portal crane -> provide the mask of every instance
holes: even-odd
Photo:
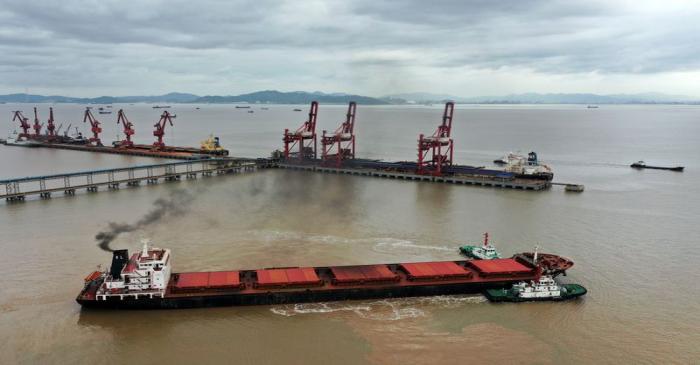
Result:
[[[34,107],[34,113],[35,117],[33,126],[32,127],[34,130],[34,135],[39,138],[41,130],[43,126],[43,123],[40,123],[38,118],[37,109],[38,108]]]
[[[341,167],[344,160],[355,158],[355,139],[354,130],[356,103],[351,101],[348,106],[348,110],[346,115],[346,119],[332,134],[328,135],[326,130],[323,131],[322,140],[322,160],[324,164],[332,164],[337,167]]]
[[[19,121],[20,125],[20,128],[24,131],[18,135],[20,136],[18,137],[25,137],[25,138],[29,136],[28,132],[31,127],[29,123],[28,118],[24,117],[24,116],[20,110],[12,112],[14,113],[12,121]]]
[[[58,132],[54,123],[54,118],[53,111],[52,107],[48,108],[50,109],[49,117],[47,121],[47,131],[48,139],[51,140],[55,139],[55,138],[58,133]]]
[[[86,109],[83,122],[89,121],[91,125],[91,132],[93,133],[93,137],[89,138],[88,141],[98,146],[102,146],[102,143],[99,137],[99,133],[103,132],[100,126],[100,122],[93,116],[89,107]]]
[[[165,145],[163,141],[163,137],[165,133],[165,128],[168,123],[172,126],[174,126],[172,121],[172,117],[167,110],[162,113],[160,120],[154,125],[155,130],[153,131],[153,135],[158,138],[153,144],[154,149],[161,149],[165,147]]]
[[[318,108],[318,102],[312,100],[310,108],[308,120],[303,123],[296,131],[290,132],[289,129],[285,129],[283,138],[284,144],[284,159],[296,158],[301,161],[307,159],[317,159],[317,146],[316,123]],[[298,151],[293,151],[298,145]]]
[[[417,173],[427,175],[441,176],[445,168],[452,165],[453,157],[453,140],[451,137],[451,131],[454,108],[454,102],[446,102],[442,122],[433,135],[426,137],[421,133],[418,141],[418,156]]]
[[[135,131],[133,128],[133,124],[129,121],[122,109],[118,110],[118,117],[117,124],[122,124],[123,128],[123,132],[125,136],[124,140],[116,142],[119,147],[133,147],[133,143],[131,140],[131,136],[134,135]]]

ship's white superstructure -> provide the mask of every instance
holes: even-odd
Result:
[[[545,275],[540,277],[538,281],[525,282],[521,282],[514,284],[512,290],[517,296],[524,299],[543,298],[557,298],[561,297],[561,288],[551,276]]]
[[[171,274],[170,249],[148,248],[148,241],[144,241],[142,250],[132,255],[125,264],[123,262],[121,269],[114,269],[115,262],[112,263],[113,268],[109,271],[104,273],[104,282],[97,292],[97,299],[106,300],[108,296],[118,296],[122,298],[129,296],[136,296],[137,298],[142,295],[151,297],[156,296],[162,297],[165,293]]]
[[[505,165],[504,171],[525,177],[542,177],[553,176],[551,168],[544,164],[540,164],[536,152],[530,152],[527,157],[522,155],[510,153],[505,156],[504,155]]]

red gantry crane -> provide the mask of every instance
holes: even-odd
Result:
[[[53,110],[51,106],[49,109],[50,109],[49,117],[47,121],[47,132],[48,138],[49,140],[53,140],[55,139],[58,132],[56,131],[56,127],[54,121],[54,119]]]
[[[163,149],[165,146],[163,139],[165,132],[165,128],[168,122],[172,126],[174,126],[172,121],[172,117],[167,110],[162,113],[160,120],[154,125],[155,130],[153,131],[153,135],[157,137],[157,140],[153,144],[154,149]]]
[[[18,137],[25,137],[25,138],[29,136],[28,132],[31,127],[28,121],[28,118],[24,117],[24,116],[21,111],[17,110],[19,111],[14,111],[14,113],[12,121],[19,121],[20,125],[20,128],[24,131],[18,135],[20,136]]]
[[[102,143],[98,135],[103,131],[100,126],[100,122],[91,114],[90,108],[86,108],[83,123],[89,121],[91,125],[91,132],[93,133],[93,137],[89,138],[88,141],[93,144],[98,146],[102,146]]]
[[[123,132],[125,136],[125,139],[120,141],[116,142],[117,147],[133,147],[133,143],[131,140],[131,136],[135,134],[135,130],[133,129],[133,125],[128,119],[121,108],[118,112],[117,124],[122,124],[123,128]]]
[[[38,117],[37,109],[38,108],[34,107],[34,113],[35,117],[33,126],[32,127],[34,130],[34,135],[37,137],[39,137],[41,133],[40,133],[43,126],[43,123],[40,123]]]
[[[317,136],[315,131],[318,108],[318,102],[312,101],[311,103],[308,120],[303,123],[302,126],[295,131],[291,132],[287,129],[285,129],[283,140],[284,142],[284,158],[287,160],[291,158],[296,158],[300,160],[317,158]],[[293,153],[293,151],[298,145],[298,151]]]
[[[341,167],[344,160],[355,158],[355,139],[354,130],[356,103],[351,101],[348,106],[348,110],[346,116],[346,121],[341,124],[332,134],[328,135],[326,130],[323,131],[322,140],[322,160],[324,164],[332,164],[337,167]]]
[[[453,155],[453,141],[451,137],[451,130],[454,108],[454,102],[446,102],[442,123],[433,135],[426,137],[421,133],[418,141],[418,156],[417,173],[428,175],[441,176],[444,168],[452,165]]]

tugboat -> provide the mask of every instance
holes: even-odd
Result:
[[[585,295],[587,291],[583,286],[576,284],[558,284],[550,275],[543,275],[538,280],[529,282],[522,281],[513,285],[510,289],[500,288],[502,289],[487,289],[484,294],[491,302],[512,302],[535,301],[560,301],[572,299]]]
[[[488,233],[484,233],[484,242],[482,246],[467,245],[460,247],[460,252],[464,255],[473,259],[486,260],[498,259],[502,257],[501,256],[494,246],[489,243],[488,238],[489,237]]]
[[[558,284],[551,275],[540,275],[534,280],[528,281],[521,281],[512,285],[511,289],[503,288],[489,288],[484,291],[484,295],[492,302],[513,302],[536,301],[560,301],[572,299],[585,295],[588,291],[583,286],[576,284]],[[533,256],[534,261],[537,262],[537,248],[536,246]]]
[[[643,161],[639,161],[630,165],[630,167],[640,169],[650,169],[667,170],[671,171],[682,172],[684,171],[684,167],[682,166],[668,167],[654,166],[648,165]]]

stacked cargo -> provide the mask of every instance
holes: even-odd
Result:
[[[306,267],[304,268],[292,268],[256,270],[257,281],[255,285],[258,288],[277,288],[294,287],[317,286],[323,285],[321,281],[313,268]]]
[[[399,265],[407,274],[409,279],[414,281],[423,280],[446,280],[462,278],[468,278],[472,277],[472,273],[468,271],[463,267],[452,261],[445,262],[434,262],[404,263]]]
[[[398,282],[400,278],[385,265],[363,265],[361,266],[354,266],[332,267],[330,269],[334,277],[333,284],[338,285],[349,285],[369,283],[375,283]]]
[[[175,283],[172,287],[173,292],[182,292],[207,290],[242,289],[243,285],[240,281],[240,275],[238,271],[223,271],[221,272],[191,272],[178,274]]]

